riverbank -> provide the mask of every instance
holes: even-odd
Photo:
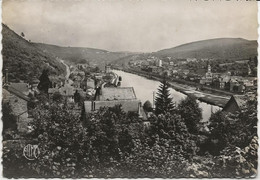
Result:
[[[197,90],[196,87],[191,86],[186,84],[182,84],[172,81],[168,80],[169,83],[172,88],[186,95],[191,96],[199,100],[199,101],[207,103],[213,105],[218,106],[223,108],[230,98],[231,97],[231,93],[225,94],[221,92],[210,92],[207,88],[207,92]],[[147,74],[131,70],[132,69],[118,69],[126,72],[134,74],[153,80],[162,81],[162,78],[157,77],[150,74],[149,75]]]

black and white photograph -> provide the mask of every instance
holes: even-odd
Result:
[[[6,178],[68,178],[72,179],[95,178],[257,178],[258,166],[257,86],[258,46],[258,2],[253,0],[32,0],[2,0],[2,24],[0,28],[2,35],[1,65],[2,73],[2,99],[1,108],[2,130],[2,176]]]

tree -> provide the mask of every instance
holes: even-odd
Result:
[[[170,96],[169,88],[169,84],[166,80],[165,78],[164,78],[160,85],[158,89],[157,95],[155,101],[155,112],[157,115],[160,114],[164,114],[168,112],[172,112],[174,110],[175,106],[173,102],[171,97]]]
[[[39,79],[40,81],[38,85],[38,89],[43,92],[43,93],[48,94],[48,90],[51,86],[51,81],[49,79],[48,74],[48,70],[46,69],[44,69]]]
[[[217,112],[211,115],[209,128],[211,133],[210,136],[211,141],[215,141],[217,143],[217,147],[221,150],[226,147],[229,146],[236,146],[242,148],[243,148],[248,145],[255,135],[256,137],[257,135],[257,102],[258,101],[254,100],[248,102],[246,107],[239,112],[235,113],[236,114],[222,112],[222,111]]]
[[[198,131],[199,124],[201,119],[202,119],[202,111],[195,99],[189,96],[187,96],[186,99],[182,100],[178,106],[178,111],[181,116],[184,120],[187,127],[190,133],[197,133]]]
[[[32,137],[38,138],[38,144],[41,152],[37,161],[29,165],[29,167],[37,171],[40,176],[45,177],[77,177],[81,172],[81,166],[85,166],[87,164],[81,165],[82,161],[86,153],[87,147],[86,139],[84,138],[85,130],[80,121],[79,114],[72,109],[75,107],[61,107],[55,103],[45,106],[40,105],[34,110],[33,115],[34,119],[31,125],[33,128]]]
[[[9,103],[3,102],[2,105],[2,109],[3,117],[2,115],[3,125],[3,130],[2,132],[3,134],[5,140],[6,136],[9,136],[5,133],[7,133],[7,129],[13,130],[16,131],[17,129],[16,117],[15,116],[12,111],[11,107]]]
[[[56,91],[53,95],[53,101],[60,102],[62,101],[63,97],[60,93],[59,90],[57,93]]]
[[[143,108],[146,112],[152,112],[153,110],[151,102],[148,100],[144,103]]]

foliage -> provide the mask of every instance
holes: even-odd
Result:
[[[233,145],[238,147],[243,148],[248,144],[249,144],[252,138],[257,135],[257,118],[256,105],[257,107],[256,101],[252,101],[254,102],[249,102],[248,107],[244,108],[241,112],[238,112],[234,114],[222,112],[220,111],[213,114],[210,119],[210,123],[209,128],[211,133],[209,138],[213,141],[215,141],[220,150],[229,145]]]
[[[13,113],[9,103],[3,102],[2,103],[2,117],[3,125],[3,129],[2,133],[5,140],[6,138],[8,139],[13,137],[9,135],[8,134],[8,130],[9,130],[13,131],[12,130],[16,131],[17,129],[16,117],[15,116]]]
[[[80,156],[83,156],[84,144],[84,129],[80,122],[78,113],[74,111],[72,107],[64,107],[53,104],[48,105],[50,106],[43,106],[34,111],[34,120],[32,124],[33,130],[32,136],[38,138],[39,146],[41,153],[39,157],[37,162],[32,166],[40,175],[53,177],[60,176],[71,177],[75,174],[78,167],[76,167],[77,162],[81,160]]]
[[[189,96],[187,96],[187,98],[181,101],[179,105],[178,106],[178,112],[184,120],[187,127],[190,133],[197,133],[198,131],[200,122],[202,118],[202,110],[199,106],[195,99]]]
[[[191,135],[188,131],[187,126],[186,126],[184,121],[179,115],[167,113],[166,115],[153,116],[149,119],[151,123],[151,126],[149,134],[152,136],[158,135],[161,138],[174,140],[175,146],[179,148],[182,152],[185,157],[193,156],[197,150],[196,144]]]
[[[38,78],[40,75],[43,69],[49,69],[51,74],[63,74],[65,71],[65,66],[61,62],[57,61],[55,57],[34,46],[34,44],[27,41],[7,27],[6,25],[2,24],[2,30],[3,38],[2,42],[3,46],[2,52],[3,60],[3,69],[8,69],[9,74],[8,78],[10,82],[18,82],[21,80],[29,82],[33,81],[34,77]]]
[[[174,141],[161,138],[157,136],[154,143],[151,145],[149,145],[149,138],[143,141],[137,140],[134,141],[133,153],[125,157],[122,163],[122,167],[123,167],[122,171],[125,175],[122,177],[141,178],[154,178],[158,177],[162,178],[183,177],[187,177],[186,170],[185,172],[186,166],[188,161],[183,156],[180,150],[175,146]]]
[[[224,118],[230,117],[219,112],[211,116],[213,132],[209,139],[221,141],[221,136],[226,143],[219,155],[213,155],[205,153],[203,156],[198,156],[198,148],[196,144],[198,136],[190,134],[183,118],[176,112],[157,115],[152,115],[149,119],[151,123],[151,127],[145,132],[143,124],[139,119],[137,113],[125,113],[120,105],[111,108],[105,107],[96,112],[86,114],[86,122],[81,122],[78,112],[71,107],[49,101],[39,104],[34,110],[34,119],[32,126],[34,130],[31,136],[37,139],[41,153],[39,158],[35,161],[29,161],[22,157],[22,153],[15,150],[4,149],[3,155],[4,175],[7,177],[14,177],[12,173],[19,170],[18,177],[33,177],[88,178],[92,177],[103,178],[126,177],[136,178],[145,177],[153,178],[157,177],[164,178],[191,177],[203,178],[208,177],[247,177],[255,174],[257,167],[257,138],[241,127],[236,125],[237,133],[232,129],[228,132],[224,127],[226,126],[230,128],[232,124],[220,124]],[[248,121],[254,121],[255,117],[254,113],[255,109],[248,109],[239,116],[233,115],[232,118],[244,118],[248,116]],[[234,138],[238,133],[242,134],[242,130],[246,132],[247,138],[243,135],[235,140]],[[231,145],[236,143],[245,144],[246,147],[238,147]],[[213,128],[218,128],[223,135],[217,134],[217,129]],[[252,128],[250,123],[249,129]],[[224,135],[227,134],[230,138]]]
[[[155,112],[157,115],[160,114],[164,114],[168,112],[172,112],[173,111],[175,107],[173,103],[172,98],[170,96],[169,87],[170,87],[168,82],[167,82],[165,78],[164,78],[159,87],[155,101]]]
[[[56,91],[53,95],[53,99],[52,97],[53,101],[59,102],[62,102],[63,96],[60,94],[59,90],[57,93]]]
[[[23,148],[19,147],[20,148],[11,148],[3,146],[3,155],[2,153],[3,162],[2,160],[3,166],[3,176],[7,178],[22,178],[35,177],[39,177],[40,179],[40,176],[37,176],[37,172],[29,167],[31,164],[23,155],[22,157],[23,152]]]
[[[257,141],[258,139],[255,135],[248,146],[242,149],[238,147],[234,146],[230,146],[221,151],[221,155],[216,158],[216,163],[213,169],[215,173],[215,177],[249,177],[256,176],[257,170],[257,153],[258,145]]]
[[[39,79],[40,81],[38,85],[38,89],[44,93],[47,94],[48,92],[48,90],[51,86],[51,82],[48,76],[48,70],[47,69],[43,70],[43,71]]]
[[[16,119],[15,115],[13,113],[9,103],[3,102],[2,103],[2,109],[3,117],[2,115],[3,125],[3,131],[4,131],[9,128],[14,129],[16,129],[17,128]]]
[[[144,103],[143,108],[146,112],[152,112],[153,110],[151,102],[148,100]]]

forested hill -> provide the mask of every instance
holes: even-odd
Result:
[[[53,56],[49,54],[44,52],[38,48],[32,43],[17,34],[8,27],[2,23],[2,34],[3,38],[2,41],[3,47],[2,51],[3,63],[3,70],[8,69],[9,75],[9,80],[15,82],[22,80],[26,82],[30,82],[34,77],[38,78],[41,74],[43,69],[49,69],[51,74],[57,74],[57,75],[65,73],[65,66]]]
[[[64,47],[53,45],[38,43],[33,44],[45,52],[46,52],[63,59],[65,60],[67,64],[71,64],[84,63],[88,62],[92,65],[96,65],[102,68],[104,67],[106,63],[109,63],[120,58],[127,56],[135,53],[127,52],[111,52],[106,50],[90,48],[80,47]]]
[[[166,57],[183,58],[195,58],[199,59],[203,58],[218,59],[240,59],[252,57],[257,56],[257,45],[258,47],[257,41],[254,40],[252,41],[240,38],[220,38],[216,39],[212,39],[194,42],[185,44],[172,48],[161,50],[157,52],[153,53],[157,56],[162,57],[168,56]]]
[[[237,38],[219,38],[217,39],[212,39],[194,42],[181,45],[173,48],[165,49],[156,52],[150,53],[145,53],[126,56],[112,62],[116,64],[120,66],[127,66],[128,62],[134,60],[147,59],[153,56],[157,57],[163,60],[168,58],[166,57],[170,57],[173,59],[182,59],[193,58],[202,59],[225,60],[229,60],[234,61],[236,60],[254,58],[257,54],[257,49],[258,45],[257,41],[250,41],[245,39]]]

